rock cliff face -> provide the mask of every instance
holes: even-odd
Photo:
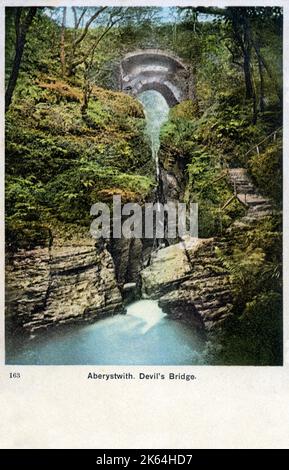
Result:
[[[121,285],[131,282],[138,282],[138,281],[142,267],[142,257],[143,245],[141,239],[129,239],[123,238],[119,239],[111,239],[110,250],[114,261],[117,281]]]
[[[18,252],[7,265],[6,280],[7,289],[6,296],[7,317],[26,329],[32,331],[52,325],[80,321],[89,321],[122,312],[122,297],[116,281],[114,264],[111,255],[105,247],[95,246],[93,240],[84,238],[66,241],[56,240],[51,248],[40,248],[29,251]]]
[[[140,292],[141,281],[140,274],[143,267],[144,257],[144,247],[141,239],[127,239],[123,237],[120,239],[111,239],[109,250],[112,256],[114,263],[117,282],[122,292],[123,299],[125,305],[139,298],[141,293]]]
[[[174,318],[207,330],[214,328],[231,315],[231,294],[229,276],[222,267],[214,252],[215,243],[214,239],[195,239],[188,237],[186,240],[158,251],[153,257],[151,265],[142,272],[143,290],[144,295],[159,299],[159,304],[167,314]]]

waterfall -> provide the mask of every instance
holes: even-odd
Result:
[[[159,162],[160,134],[162,125],[168,120],[169,112],[169,107],[164,97],[158,92],[154,90],[148,90],[138,95],[138,100],[142,103],[144,110],[146,121],[146,133],[149,137],[151,142],[151,149],[152,157],[155,162],[155,167],[156,181],[157,183],[154,202],[157,204],[157,211],[160,211],[160,204],[163,200],[162,181],[160,171]],[[161,244],[163,240],[159,240],[154,237],[153,247],[157,246]]]
[[[158,92],[154,90],[148,90],[138,95],[139,101],[143,104],[146,121],[146,132],[150,139],[151,143],[151,148],[152,156],[155,162],[157,184],[159,185],[160,175],[159,163],[159,159],[158,155],[160,147],[160,133],[162,125],[167,121],[169,113],[169,107],[164,97]]]

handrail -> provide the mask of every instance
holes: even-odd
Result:
[[[257,152],[259,153],[259,151],[258,147],[272,136],[277,134],[282,128],[283,130],[283,126],[281,126],[274,131],[257,144],[254,145],[250,150],[246,152],[243,156],[245,156],[251,152],[253,150],[257,148]],[[223,168],[221,175],[213,179],[205,186],[201,189],[200,194],[201,194],[206,187],[210,184],[210,185],[222,179],[228,175],[229,167],[225,168]],[[247,205],[238,199],[238,193],[235,181],[234,182],[234,194],[227,202],[226,200],[225,204],[219,209],[222,210],[229,205],[236,197],[242,204]]]
[[[257,148],[257,150],[259,146],[266,141],[272,136],[276,135],[282,128],[283,130],[283,126],[282,126],[278,128],[277,129],[267,136],[261,141],[257,144],[256,144],[249,150],[242,156],[245,156],[247,155],[255,149]]]

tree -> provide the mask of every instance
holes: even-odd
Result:
[[[260,80],[260,96],[264,90],[264,83],[265,73],[265,71],[270,80],[281,104],[283,98],[282,87],[279,85],[274,73],[261,51],[261,49],[264,45],[264,39],[262,36],[262,31],[269,28],[277,30],[280,34],[282,30],[282,12],[280,8],[276,7],[259,8],[257,11],[250,8],[250,13],[252,18],[251,20],[253,24],[252,33],[252,44],[257,58]],[[264,101],[264,94],[263,99]]]
[[[66,23],[67,11],[67,7],[63,7],[63,13],[61,29],[60,51],[60,56],[61,66],[62,76],[64,77],[66,70],[66,64],[65,45],[65,35]]]
[[[37,7],[25,8],[19,7],[15,9],[15,32],[16,36],[15,43],[15,51],[13,63],[12,68],[7,87],[5,94],[5,112],[7,112],[11,103],[18,77],[22,58],[26,41],[27,33],[30,27],[37,12]]]
[[[280,9],[275,7],[271,8],[267,7],[261,8],[245,7],[237,8],[227,7],[228,14],[227,21],[231,22],[236,43],[238,44],[242,52],[243,60],[243,66],[246,90],[246,98],[253,100],[253,124],[257,119],[257,91],[254,86],[253,75],[254,64],[253,63],[253,52],[257,60],[260,85],[259,88],[259,108],[262,113],[265,107],[264,69],[274,84],[277,96],[281,102],[282,94],[264,57],[261,52],[260,39],[258,32],[263,29],[265,22],[268,27],[270,23],[278,21],[282,14]]]
[[[252,100],[253,110],[252,122],[256,123],[258,114],[257,97],[257,91],[254,82],[254,57],[257,60],[260,85],[259,88],[259,110],[263,113],[265,106],[264,70],[273,84],[280,102],[282,101],[282,91],[274,77],[274,75],[261,52],[260,41],[258,31],[264,29],[264,22],[268,25],[280,22],[282,18],[282,10],[278,7],[228,7],[223,9],[212,7],[198,7],[190,9],[200,13],[213,15],[226,24],[232,42],[231,46],[226,43],[227,48],[232,53],[233,63],[240,65],[243,69],[246,99]],[[237,56],[241,57],[241,63],[237,60]]]
[[[89,102],[96,76],[98,74],[99,70],[98,64],[96,64],[95,56],[97,48],[106,35],[108,34],[113,27],[123,19],[125,18],[126,9],[120,8],[118,9],[112,8],[107,18],[106,24],[95,34],[93,36],[92,46],[91,46],[87,55],[84,61],[84,77],[83,96],[83,100],[81,108],[82,116],[87,119],[87,110]]]
[[[104,27],[104,34],[101,33],[101,39],[96,37],[97,46],[102,39],[116,23],[123,21],[129,24],[138,24],[142,21],[148,21],[157,14],[159,8],[150,7],[146,8],[126,7],[103,7],[93,8],[71,7],[72,14],[74,23],[72,28],[67,28],[66,21],[67,14],[65,8],[63,8],[62,23],[61,29],[60,52],[62,67],[65,71],[66,76],[70,76],[74,74],[78,66],[84,64],[93,53],[94,45],[86,47],[90,41],[86,41],[90,29],[97,29],[102,30]]]
[[[260,50],[259,46],[256,41],[254,45],[254,46],[257,58],[259,75],[260,79],[259,96],[259,108],[262,114],[265,110],[265,101],[264,80],[264,68],[261,53],[260,55]]]
[[[99,46],[102,41],[112,29],[115,26],[121,22],[125,24],[138,24],[143,19],[147,21],[156,15],[158,8],[105,7],[93,8],[71,7],[71,11],[73,19],[73,28],[67,28],[67,7],[63,7],[62,12],[61,24],[60,45],[60,57],[62,76],[72,76],[81,64],[83,75],[83,98],[81,108],[81,112],[84,119],[88,121],[87,110],[94,83],[101,72],[100,68],[103,64],[103,60],[99,60],[99,54],[96,53]]]
[[[74,19],[73,37],[71,42],[68,46],[69,52],[66,67],[65,67],[67,76],[70,76],[74,73],[77,66],[85,62],[91,51],[89,50],[85,52],[79,50],[81,44],[86,37],[90,27],[92,24],[108,7],[101,7],[93,9],[93,13],[90,14],[88,18],[87,17],[89,10],[88,8],[80,8],[72,7]],[[82,29],[80,27],[82,20],[86,20]],[[63,45],[62,50],[65,49]]]
[[[246,95],[246,99],[252,99],[253,107],[253,116],[252,120],[255,125],[257,118],[257,103],[256,92],[253,81],[252,70],[252,46],[253,46],[251,25],[247,9],[243,7],[239,8],[233,7],[228,7],[228,15],[226,19],[227,22],[231,23],[233,35],[233,39],[239,48],[240,48],[243,60],[243,67]]]

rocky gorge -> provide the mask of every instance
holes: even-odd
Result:
[[[31,333],[51,326],[79,322],[90,322],[125,311],[125,304],[141,297],[156,299],[163,310],[173,319],[184,321],[192,326],[208,331],[221,326],[224,321],[232,316],[232,288],[229,274],[216,254],[216,248],[225,247],[228,242],[224,233],[223,237],[198,239],[189,236],[166,247],[153,248],[153,242],[144,244],[141,239],[114,239],[96,242],[90,237],[79,236],[68,239],[54,239],[49,247],[18,251],[7,263],[7,305],[8,318],[15,319],[17,325]],[[245,170],[237,169],[227,170],[227,181],[234,189],[239,202],[247,207],[247,214],[234,222],[228,233],[241,227],[245,228],[272,213],[270,201],[260,195],[252,183]],[[185,191],[184,178],[176,179],[169,184],[171,169],[167,170],[162,166],[160,177],[163,203],[174,199]],[[180,163],[177,159],[174,163],[176,177],[182,174],[179,168]]]
[[[9,350],[11,361],[50,363],[72,363],[134,364],[134,357],[137,364],[264,364],[281,363],[281,314],[282,120],[278,72],[280,53],[279,16],[272,13],[267,26],[272,43],[255,28],[260,18],[253,11],[224,9],[225,23],[217,10],[218,22],[200,22],[180,12],[176,26],[155,20],[153,10],[134,9],[133,15],[145,15],[144,23],[126,23],[126,10],[111,10],[98,24],[82,29],[80,22],[74,28],[65,24],[66,7],[53,13],[63,13],[63,23],[41,10],[35,16],[14,95],[6,111],[6,339],[30,338],[19,357]],[[162,221],[163,234],[159,236],[134,238],[106,236],[96,240],[89,233],[94,203],[105,204],[111,210],[114,196],[120,196],[122,203],[139,203],[145,221],[145,204],[155,205],[156,219],[150,224],[156,229],[159,205],[171,203],[198,204],[199,234],[169,236],[168,219]],[[250,70],[241,68],[243,51],[234,30],[249,24],[252,31],[249,53],[254,55]],[[7,64],[13,64],[14,23],[12,10],[7,16]],[[263,55],[276,62],[276,77],[271,72]],[[120,24],[116,27],[104,22],[115,15]],[[225,26],[229,32],[228,44],[223,42],[222,32]],[[258,35],[261,53],[254,42]],[[119,220],[124,223],[129,217],[127,213]]]

